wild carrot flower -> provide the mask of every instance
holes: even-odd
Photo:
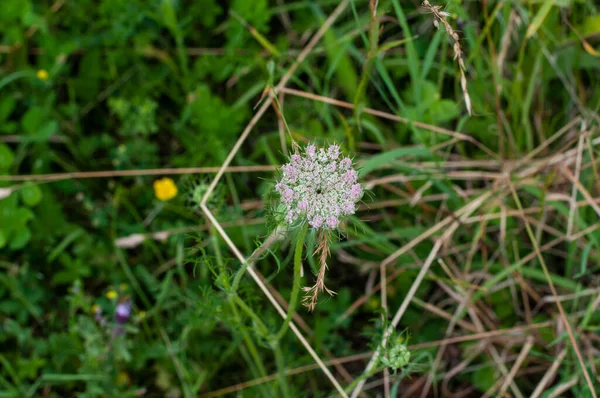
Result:
[[[293,154],[289,162],[281,167],[282,177],[275,187],[280,196],[284,209],[285,220],[289,225],[298,222],[307,222],[314,229],[332,230],[337,229],[344,216],[354,214],[357,202],[361,199],[363,192],[362,188],[358,181],[358,174],[352,167],[352,159],[340,156],[340,149],[338,145],[331,145],[327,148],[318,148],[314,145],[308,145],[303,154]]]
[[[310,226],[314,230],[318,230],[318,244],[315,254],[319,255],[320,267],[314,286],[302,289],[306,292],[303,302],[312,312],[316,306],[317,299],[320,292],[324,290],[331,295],[336,294],[326,287],[324,281],[327,268],[326,260],[329,254],[329,244],[330,232],[337,229],[344,217],[355,213],[357,203],[363,195],[363,188],[358,182],[358,173],[354,169],[352,159],[341,155],[339,145],[331,145],[327,148],[318,148],[310,143],[301,154],[297,152],[291,156],[290,162],[281,167],[281,178],[275,186],[275,191],[279,194],[281,206],[283,207],[283,222],[289,225],[301,224]]]
[[[174,182],[171,178],[166,177],[154,181],[153,187],[156,198],[162,201],[166,201],[171,199],[176,196],[178,192],[177,187]]]

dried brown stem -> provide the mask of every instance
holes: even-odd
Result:
[[[327,233],[326,231],[320,231],[318,237],[319,244],[314,254],[319,256],[320,267],[315,284],[311,287],[304,287],[303,290],[306,294],[303,299],[303,304],[312,312],[316,307],[319,293],[324,290],[331,296],[335,295],[336,293],[325,286],[325,274],[328,267],[326,262],[330,252]]]
[[[460,37],[454,30],[451,25],[447,22],[446,17],[450,15],[447,11],[442,11],[442,6],[433,6],[428,0],[424,0],[422,4],[423,8],[434,15],[434,25],[438,30],[441,23],[445,28],[448,34],[454,41],[453,47],[454,55],[454,60],[458,62],[461,76],[461,86],[463,93],[467,110],[470,116],[472,113],[472,107],[470,98],[467,87],[467,81],[465,73],[466,69],[464,61],[463,52],[460,43]]]

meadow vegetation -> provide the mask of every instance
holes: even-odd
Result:
[[[600,391],[600,116],[600,6],[593,0],[402,1],[398,0],[3,0],[0,6],[0,397],[327,397],[596,397]],[[314,182],[292,154],[310,155],[314,148],[326,148],[332,162],[344,162],[330,184],[341,189],[332,200],[292,198],[299,174],[307,187]],[[306,220],[307,206],[320,207]]]

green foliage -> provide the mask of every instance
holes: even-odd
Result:
[[[493,368],[490,366],[483,366],[478,369],[473,373],[471,377],[471,381],[477,390],[483,393],[491,389],[498,379]]]
[[[138,135],[146,136],[156,132],[158,128],[155,121],[155,116],[157,103],[147,98],[142,99],[138,98],[128,101],[122,98],[110,98],[108,102],[109,107],[112,113],[116,114],[120,120],[122,124],[118,131],[121,135]]]
[[[265,87],[274,88],[338,5],[340,1],[94,0],[62,1],[2,0],[0,20],[0,397],[131,397],[140,396],[193,397],[235,385],[242,390],[221,394],[247,397],[331,396],[331,383],[317,370],[304,370],[313,360],[231,250],[230,241],[247,258],[280,223],[271,171],[254,172],[253,166],[278,166],[287,158],[280,144],[340,142],[355,158],[370,196],[344,227],[340,240],[331,243],[325,284],[338,295],[322,298],[311,315],[298,305],[294,322],[322,360],[352,356],[379,345],[389,321],[381,313],[379,264],[402,248],[402,254],[387,265],[387,310],[391,318],[407,297],[436,241],[450,231],[444,219],[461,223],[437,254],[398,325],[411,334],[411,344],[396,331],[375,368],[391,370],[391,396],[401,396],[417,378],[432,376],[432,388],[470,389],[483,396],[501,377],[492,347],[504,358],[518,357],[525,335],[535,335],[535,343],[514,380],[525,397],[532,392],[540,378],[527,367],[549,366],[563,347],[568,353],[557,373],[555,384],[579,380],[565,395],[591,396],[567,334],[556,326],[559,315],[547,281],[553,282],[582,350],[593,348],[600,321],[595,299],[600,248],[597,211],[579,191],[571,205],[573,183],[563,176],[581,160],[576,179],[594,199],[600,191],[598,139],[600,20],[597,4],[590,0],[491,2],[433,1],[459,35],[474,116],[467,116],[459,69],[448,32],[414,2],[379,0],[374,25],[367,0],[352,0],[297,66],[286,86],[322,97],[306,98],[287,91],[256,122],[205,204],[230,238],[226,242],[200,207],[216,173],[191,173],[189,168],[219,167],[268,96]],[[256,258],[255,269],[277,300],[290,301],[302,287],[312,285],[319,262],[312,254],[319,243],[312,232],[294,257],[298,231],[289,231]],[[445,345],[445,354],[436,361],[440,340],[532,324],[551,325],[494,337],[482,352],[473,357],[480,339]],[[166,202],[156,199],[152,182],[165,177],[173,179],[179,194]],[[543,272],[523,220],[530,222],[540,246],[563,240],[541,251],[549,273]],[[340,365],[357,381],[367,362],[354,359]],[[122,326],[116,320],[117,304],[131,302],[131,315]],[[471,362],[456,376],[446,380],[447,370],[466,358]],[[524,219],[510,192],[510,179],[527,213]],[[491,195],[470,215],[463,215],[481,194]],[[599,361],[584,353],[584,360],[592,377]],[[532,152],[534,157],[513,170],[518,162]],[[358,105],[354,111],[338,100]],[[383,396],[383,389],[365,393]]]
[[[392,369],[394,372],[401,368],[402,368],[409,364],[411,358],[411,354],[407,346],[407,342],[400,337],[392,337],[387,348],[386,346],[386,352],[381,356],[380,360],[381,364],[387,367]]]
[[[34,213],[28,208],[20,205],[17,195],[12,195],[7,198],[0,200],[0,249],[6,246],[14,251],[25,247],[31,237],[31,231],[28,227],[29,221],[34,218]],[[31,197],[28,193],[21,196],[25,205],[31,206],[37,198]]]

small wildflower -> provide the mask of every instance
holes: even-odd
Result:
[[[375,296],[371,296],[367,302],[366,301],[366,306],[369,310],[374,311],[380,308],[381,308],[380,298],[379,300],[379,298]]]
[[[39,79],[45,81],[49,79],[49,74],[45,69],[41,69],[37,71],[36,76]]]
[[[166,201],[171,199],[177,195],[178,191],[176,186],[173,180],[167,177],[154,181],[153,185],[156,198],[162,201]]]
[[[94,313],[94,314],[100,311],[100,306],[98,304],[94,304],[91,309],[92,313]]]
[[[121,283],[119,286],[119,288],[122,292],[127,290],[128,286],[126,283]]]
[[[352,159],[345,157],[340,160],[340,149],[338,145],[331,145],[327,148],[318,148],[312,144],[307,146],[303,154],[297,154],[292,155],[289,162],[281,167],[282,177],[274,188],[279,194],[285,209],[285,221],[290,224],[300,221],[306,221],[312,228],[331,230],[338,228],[342,218],[355,212],[357,203],[363,195],[362,187],[358,182],[358,174],[352,167]]]
[[[146,312],[144,311],[140,311],[138,314],[138,319],[141,320],[145,319],[146,315]]]
[[[116,299],[118,297],[118,293],[114,290],[111,290],[106,293],[106,297],[111,300]]]
[[[117,385],[124,385],[129,384],[130,380],[130,379],[129,375],[125,372],[121,372],[118,374]]]
[[[132,305],[131,301],[125,301],[127,302],[122,302],[118,304],[117,305],[115,313],[115,321],[119,324],[123,325],[124,324],[129,320],[131,313],[131,309]]]

